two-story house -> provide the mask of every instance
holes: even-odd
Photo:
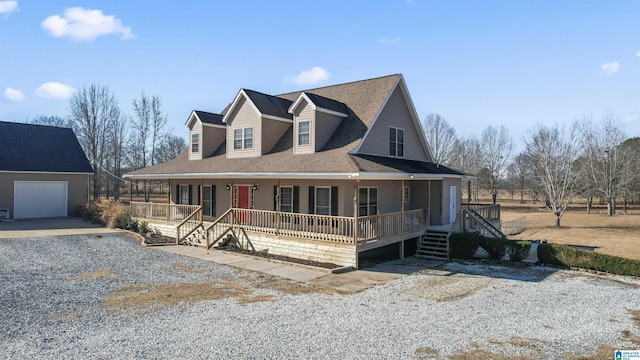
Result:
[[[189,146],[178,158],[155,166],[131,172],[125,176],[133,180],[162,179],[170,183],[169,205],[132,203],[132,216],[145,218],[162,231],[175,231],[178,241],[209,247],[231,235],[254,249],[288,256],[357,267],[359,258],[373,251],[382,252],[388,251],[400,256],[413,255],[428,227],[449,228],[461,206],[461,184],[464,174],[434,163],[403,76],[398,74],[383,77],[277,95],[270,95],[241,88],[231,103],[219,114],[193,110],[186,122],[189,133]],[[446,245],[439,256],[447,257]]]

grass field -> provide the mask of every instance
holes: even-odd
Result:
[[[561,219],[561,227],[555,227],[555,219],[551,212],[543,208],[540,203],[534,204],[530,201],[522,205],[517,201],[500,201],[502,220],[509,221],[525,216],[527,227],[522,233],[509,237],[515,239],[538,240],[546,239],[552,243],[591,246],[596,247],[596,252],[640,260],[640,208],[637,206],[629,208],[628,215],[623,214],[622,209],[618,209],[618,213],[613,216],[607,216],[605,207],[592,209],[591,213],[587,214],[584,206],[576,206],[569,209]]]

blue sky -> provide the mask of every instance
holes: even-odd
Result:
[[[399,73],[404,75],[420,118],[433,111],[444,116],[460,135],[478,134],[488,125],[505,125],[517,141],[537,122],[564,124],[587,114],[599,119],[604,112],[611,109],[631,136],[640,136],[640,1],[458,1],[454,0],[338,1],[46,1],[0,1],[0,120],[25,122],[39,114],[67,116],[68,99],[74,90],[95,82],[108,86],[114,93],[124,114],[132,114],[131,101],[143,92],[160,96],[174,132],[186,137],[185,122],[192,109],[218,112],[231,101],[241,87],[274,94]]]

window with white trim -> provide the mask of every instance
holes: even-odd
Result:
[[[358,197],[358,216],[369,216],[378,214],[377,197],[377,193],[378,189],[375,187],[360,187]]]
[[[310,143],[310,121],[301,121],[298,125],[298,145],[301,146],[309,145]]]
[[[404,153],[404,130],[398,128],[390,127],[389,136],[389,156],[403,157]]]
[[[322,215],[331,215],[331,187],[315,187],[315,214]]]
[[[194,133],[191,137],[191,152],[194,153],[198,153],[199,151],[199,141],[200,137],[198,133]]]
[[[289,186],[282,186],[284,187],[280,187],[280,211],[283,212],[293,212],[293,187]]]
[[[250,149],[254,148],[253,147],[253,128],[249,127],[249,128],[234,129],[234,142],[233,142],[235,150]]]

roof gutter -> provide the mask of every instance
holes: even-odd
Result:
[[[244,173],[230,172],[228,173],[208,173],[154,174],[126,174],[122,176],[131,179],[191,179],[195,178],[204,179],[304,179],[319,179],[342,180],[347,179],[370,180],[442,180],[445,178],[465,178],[465,175],[445,174],[405,173],[375,173],[371,172],[359,173],[334,173],[330,172],[322,173]]]

